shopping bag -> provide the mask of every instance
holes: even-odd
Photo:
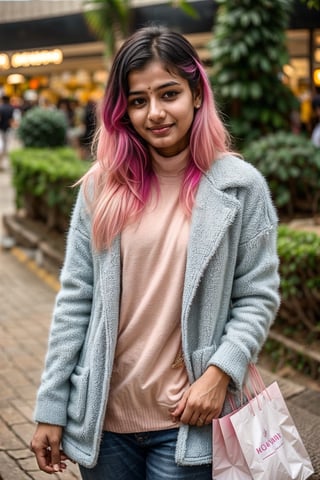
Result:
[[[230,416],[231,421],[243,453],[253,478],[257,480],[305,480],[314,472],[310,459],[287,407],[277,382],[274,382],[250,399],[248,403]],[[254,375],[258,375],[256,370]]]
[[[240,445],[230,418],[235,413],[231,411],[231,413],[220,418],[213,419],[212,424],[212,439],[213,449],[212,472],[212,476],[213,480],[251,480],[253,479],[242,451]]]

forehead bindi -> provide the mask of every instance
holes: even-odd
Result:
[[[144,91],[149,93],[158,91],[165,88],[173,86],[181,86],[184,84],[185,80],[181,77],[170,72],[163,67],[161,63],[155,62],[148,65],[142,70],[134,70],[130,72],[128,80],[129,86],[129,96],[139,91],[139,93]]]
[[[149,94],[154,94],[159,93],[164,90],[169,88],[181,86],[182,85],[178,82],[165,82],[167,83],[160,84],[154,88],[150,86],[144,88],[144,87],[139,88],[139,87],[131,89],[128,95],[130,96],[142,94],[145,92]]]

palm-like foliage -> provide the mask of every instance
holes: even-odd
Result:
[[[89,25],[98,37],[105,42],[106,50],[106,57],[109,58],[113,56],[117,49],[118,43],[126,37],[130,30],[130,11],[131,0],[84,0],[85,12],[86,19]],[[172,0],[168,2],[172,7],[180,8],[187,14],[194,18],[198,18],[198,13],[187,0]]]
[[[308,8],[311,8],[320,9],[320,1],[318,0],[300,0],[303,1],[301,2],[306,4]]]
[[[130,25],[130,0],[84,0],[85,12],[85,16],[88,23],[98,37],[99,38],[104,41],[106,48],[106,57],[109,58],[113,56],[117,48],[117,43],[127,36]]]
[[[198,18],[198,13],[188,1],[189,0],[171,0],[171,2],[169,2],[172,6],[181,8],[184,12],[185,13],[191,17],[196,18]]]

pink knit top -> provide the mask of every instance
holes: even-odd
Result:
[[[155,190],[141,220],[124,229],[121,238],[122,274],[122,291],[118,337],[104,428],[112,432],[125,433],[157,430],[177,427],[169,416],[169,410],[175,406],[188,386],[188,380],[182,356],[180,323],[183,286],[189,230],[189,221],[179,203],[179,191],[188,152],[186,150],[175,157],[165,160],[153,151],[154,163],[160,186],[160,197]]]

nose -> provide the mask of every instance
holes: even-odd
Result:
[[[150,121],[154,121],[156,122],[165,118],[165,112],[161,103],[156,99],[151,99],[149,105],[148,118]]]

